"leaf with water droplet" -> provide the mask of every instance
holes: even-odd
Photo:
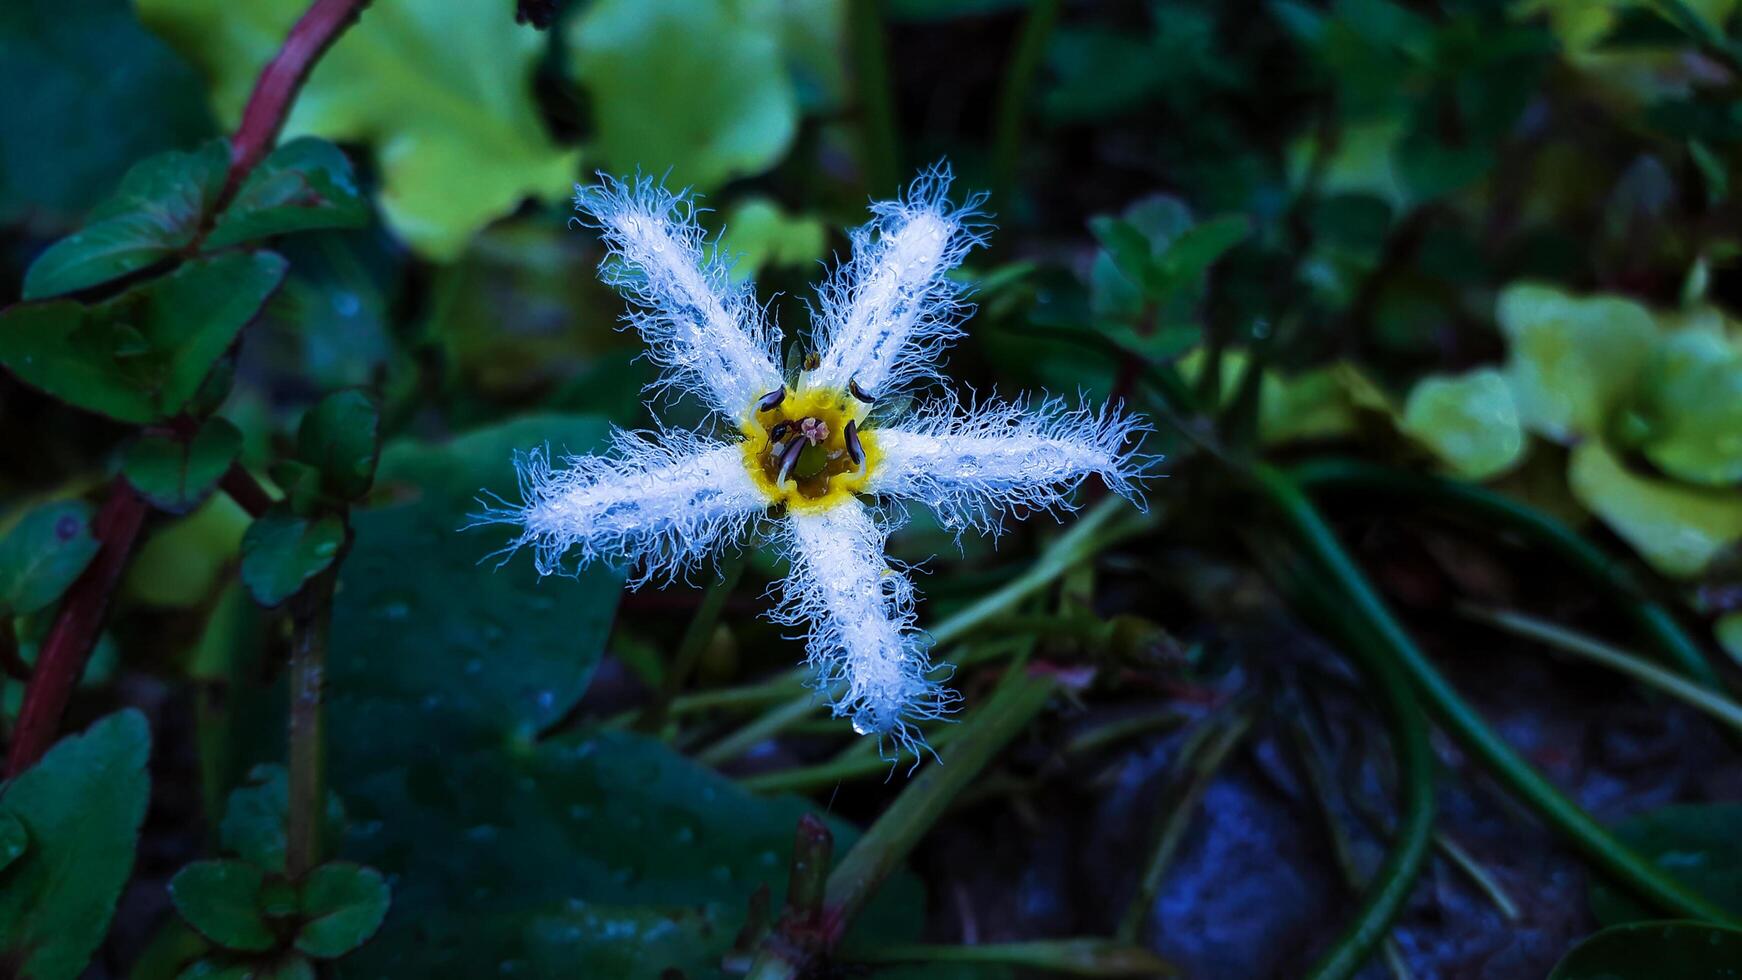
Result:
[[[258,603],[268,607],[276,606],[300,590],[305,582],[331,565],[344,544],[345,528],[339,518],[331,515],[314,518],[297,516],[285,502],[275,505],[252,523],[243,538],[240,577]]]
[[[28,615],[44,608],[59,598],[95,556],[99,546],[90,530],[91,508],[80,500],[48,503],[29,511],[0,540],[0,616]]]

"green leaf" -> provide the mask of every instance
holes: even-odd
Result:
[[[733,279],[740,282],[755,277],[764,267],[801,268],[819,261],[825,253],[827,233],[823,222],[813,216],[788,214],[769,198],[757,196],[740,200],[726,214],[720,253],[735,261],[732,270]]]
[[[1598,439],[1580,443],[1571,454],[1568,477],[1572,493],[1662,574],[1681,578],[1697,576],[1719,552],[1742,540],[1742,495],[1697,488],[1642,476],[1629,471]]]
[[[1635,302],[1617,297],[1578,298],[1546,285],[1520,284],[1507,287],[1499,297],[1496,316],[1509,348],[1506,370],[1522,425],[1528,430],[1562,443],[1603,433],[1610,416],[1632,391],[1659,332],[1650,312]]]
[[[18,976],[41,980],[73,980],[82,974],[91,955],[107,931],[114,905],[131,872],[139,828],[150,792],[146,766],[151,740],[145,716],[130,708],[99,720],[84,733],[63,738],[34,766],[0,786],[0,811],[23,825],[31,847],[5,870],[0,895],[0,960],[13,964]]]
[[[98,285],[164,260],[193,244],[203,219],[221,191],[230,160],[226,141],[212,139],[193,152],[172,151],[142,160],[127,172],[115,194],[91,211],[83,228],[50,246],[29,266],[22,295],[27,300],[40,299]]]
[[[116,298],[90,307],[66,300],[19,304],[0,314],[0,362],[25,383],[71,405],[125,422],[147,424],[175,416],[199,390],[206,374],[281,281],[286,263],[274,254],[233,252],[181,264],[174,272],[136,286]]]
[[[242,445],[242,434],[234,425],[219,416],[206,420],[191,439],[182,439],[166,434],[150,433],[143,435],[129,447],[123,459],[122,471],[127,481],[157,508],[176,514],[187,513],[203,502],[237,458]]]
[[[316,518],[297,516],[285,502],[275,505],[252,523],[243,538],[240,577],[257,602],[266,607],[277,606],[300,590],[305,582],[331,565],[344,545],[345,526],[337,516],[327,515]]]
[[[218,217],[202,247],[216,249],[285,233],[320,229],[361,227],[369,222],[369,205],[359,192],[348,158],[338,148],[323,140],[307,137],[280,145],[250,173],[231,202]]]
[[[1251,235],[1251,223],[1243,215],[1225,215],[1194,226],[1178,236],[1152,266],[1144,281],[1146,290],[1157,296],[1163,296],[1185,284],[1194,282],[1205,273],[1212,264]]]
[[[1486,367],[1458,376],[1432,376],[1422,379],[1409,393],[1397,428],[1431,450],[1455,475],[1468,480],[1486,480],[1508,471],[1522,458],[1525,442],[1510,388],[1501,372]]]
[[[302,956],[291,954],[270,962],[262,963],[254,959],[249,959],[242,962],[229,962],[218,959],[208,959],[200,960],[178,975],[177,980],[316,980],[316,974],[311,964]]]
[[[143,544],[128,565],[123,582],[123,593],[129,600],[151,606],[189,609],[210,600],[221,580],[228,580],[243,536],[251,520],[245,511],[225,494],[214,494],[188,516],[169,521],[148,530]]]
[[[1548,980],[1728,980],[1736,975],[1736,965],[1742,962],[1742,930],[1693,921],[1648,921],[1608,927],[1585,939],[1564,956],[1551,973]]]
[[[305,920],[295,940],[296,949],[312,958],[329,959],[340,957],[362,945],[376,933],[387,913],[391,899],[390,890],[383,876],[372,868],[345,862],[332,862],[313,869],[301,883],[301,912]]]
[[[1742,917],[1742,841],[1736,834],[1742,823],[1742,803],[1714,803],[1665,806],[1622,821],[1612,828],[1617,838],[1712,904]],[[1606,926],[1655,918],[1654,912],[1603,880],[1592,881],[1589,904],[1598,920]]]
[[[258,953],[272,948],[278,942],[260,909],[264,872],[252,864],[235,860],[202,860],[185,865],[171,880],[168,893],[183,918],[204,936],[227,949]]]
[[[128,0],[84,0],[74,5],[55,0],[11,0],[0,6],[0,91],[8,94],[0,104],[0,220],[10,225],[24,219],[41,229],[63,229],[114,189],[130,164],[164,151],[192,144],[212,131],[199,80],[193,69],[140,26]]]
[[[1742,612],[1731,612],[1718,617],[1714,625],[1714,634],[1721,648],[1738,664],[1742,664]]]
[[[82,501],[66,500],[42,505],[25,514],[0,540],[0,616],[28,615],[45,608],[58,599],[94,558],[100,546],[89,529],[93,510]]]
[[[574,75],[591,97],[600,153],[607,169],[619,173],[670,171],[671,184],[711,188],[733,178],[759,174],[773,167],[785,154],[798,128],[798,99],[783,58],[781,4],[739,3],[728,0],[598,0],[572,21],[567,35]]]
[[[224,849],[271,873],[283,874],[286,864],[288,797],[288,773],[282,765],[261,763],[249,771],[247,783],[230,792],[220,827],[220,840]],[[338,795],[328,792],[325,836],[329,844],[335,844],[345,819],[344,809]]]
[[[297,454],[301,461],[319,469],[323,490],[341,498],[356,499],[367,492],[373,479],[379,453],[379,408],[374,397],[364,390],[350,389],[329,394],[305,413],[299,429]]]
[[[22,822],[14,815],[0,811],[0,873],[25,853],[29,845],[29,836]]]
[[[1731,486],[1742,480],[1742,349],[1723,334],[1721,325],[1717,332],[1690,327],[1675,331],[1661,341],[1646,367],[1634,411],[1644,429],[1639,446],[1655,466],[1679,480],[1710,486]]]
[[[314,135],[338,142],[366,143],[374,149],[381,178],[380,208],[388,225],[422,254],[441,261],[456,257],[476,229],[515,209],[524,198],[561,199],[571,192],[580,157],[552,142],[534,101],[531,80],[547,38],[518,25],[496,5],[469,3],[373,4],[315,66],[286,123],[285,138]],[[212,100],[221,124],[233,128],[259,73],[307,6],[302,0],[268,0],[240,5],[216,0],[138,0],[140,18],[200,67],[212,85]]]

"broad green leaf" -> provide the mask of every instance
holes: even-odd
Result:
[[[1223,255],[1246,239],[1251,233],[1251,222],[1243,215],[1224,215],[1194,226],[1176,237],[1150,269],[1145,281],[1146,289],[1160,295],[1199,278]]]
[[[249,174],[202,244],[206,249],[214,249],[290,232],[332,228],[349,228],[364,226],[370,218],[369,207],[357,188],[348,158],[338,148],[323,140],[304,137],[279,146]]]
[[[282,874],[285,870],[287,840],[288,790],[288,773],[282,765],[261,763],[248,773],[248,782],[232,791],[228,798],[220,828],[220,839],[224,849],[271,873]],[[338,795],[328,792],[325,835],[333,845],[346,817]]]
[[[257,602],[266,607],[277,606],[300,590],[304,583],[330,566],[344,545],[345,526],[337,516],[303,517],[295,514],[286,503],[275,505],[252,523],[243,537],[240,577]]]
[[[223,187],[230,157],[224,140],[210,140],[192,152],[170,151],[141,161],[130,169],[113,195],[90,213],[83,228],[53,244],[32,263],[26,274],[23,295],[26,300],[50,297],[104,283],[168,258],[194,243],[203,219]]]
[[[186,921],[207,938],[225,948],[245,952],[258,952],[272,949],[277,940],[261,911],[261,892],[265,882],[264,871],[253,865],[239,860],[203,860],[188,864],[170,880],[169,892],[176,909]]]
[[[28,615],[45,608],[59,598],[91,561],[100,546],[89,529],[93,510],[81,501],[65,500],[39,506],[26,514],[0,539],[0,616]]]
[[[40,980],[76,980],[107,931],[116,900],[131,873],[139,828],[150,792],[146,766],[151,737],[144,716],[130,708],[99,720],[84,733],[63,738],[34,766],[0,786],[0,811],[22,824],[31,845],[5,870],[0,895],[0,961],[11,962],[20,976]]]
[[[315,66],[286,123],[284,139],[305,135],[372,146],[381,177],[380,207],[388,224],[422,254],[442,261],[455,257],[475,230],[514,209],[526,196],[558,200],[571,191],[579,154],[556,145],[545,129],[532,94],[531,77],[544,48],[545,36],[515,24],[511,14],[490,3],[373,3]],[[298,0],[267,0],[242,5],[213,0],[137,0],[142,20],[203,69],[210,82],[215,113],[226,127],[235,125],[257,76],[308,4]]]
[[[712,188],[732,178],[759,174],[773,167],[786,152],[797,130],[799,100],[784,63],[782,5],[762,0],[597,0],[572,21],[567,34],[573,74],[591,98],[598,150],[608,170],[618,173],[669,173],[670,184]]]
[[[0,6],[0,91],[8,96],[0,102],[0,221],[11,225],[23,218],[44,229],[63,229],[114,189],[130,164],[161,152],[192,145],[212,131],[197,73],[139,24],[128,0],[85,0],[71,5],[58,0],[9,0]]]
[[[1574,495],[1661,573],[1680,578],[1697,576],[1718,553],[1742,539],[1742,495],[1687,486],[1630,472],[1599,440],[1591,439],[1577,445],[1570,456],[1568,480]]]
[[[295,940],[295,948],[306,955],[318,959],[335,959],[355,949],[371,938],[380,927],[390,905],[390,889],[381,874],[374,869],[347,862],[331,862],[311,870],[300,886],[300,911],[304,922]]]
[[[1668,805],[1619,822],[1612,829],[1619,840],[1712,904],[1742,917],[1742,840],[1736,833],[1742,826],[1742,803]],[[1596,918],[1605,925],[1654,919],[1654,912],[1603,880],[1591,883],[1590,903]]]
[[[373,478],[379,454],[379,406],[371,394],[357,388],[328,394],[305,413],[299,428],[297,458],[319,470],[323,489],[332,495],[346,499],[356,499],[367,492]]]
[[[23,823],[14,815],[0,811],[0,872],[4,872],[14,861],[24,854],[29,845],[29,837]]]
[[[1719,617],[1714,626],[1714,632],[1721,648],[1738,664],[1742,664],[1742,612],[1731,612]]]
[[[23,382],[69,404],[125,422],[147,424],[175,416],[199,390],[209,370],[281,281],[286,263],[275,254],[232,252],[184,263],[168,275],[145,282],[108,301],[90,307],[68,300],[20,304],[0,313],[0,362]]]
[[[315,980],[316,974],[310,962],[300,955],[290,954],[264,964],[253,959],[231,962],[216,958],[200,960],[178,975],[177,980]]]
[[[1580,298],[1542,284],[1514,284],[1500,293],[1496,317],[1509,346],[1506,372],[1524,429],[1561,442],[1602,434],[1609,419],[1633,388],[1657,337],[1658,329],[1648,310],[1631,300],[1604,296]]]
[[[1511,469],[1523,455],[1525,442],[1510,388],[1501,372],[1486,367],[1457,376],[1430,376],[1419,381],[1408,396],[1397,428],[1431,450],[1457,476],[1472,480],[1487,480]]]
[[[1709,486],[1730,486],[1742,481],[1742,349],[1720,333],[1684,328],[1665,336],[1646,366],[1633,413],[1643,430],[1637,443],[1651,462],[1673,478]]]
[[[221,579],[227,577],[251,518],[227,494],[214,494],[188,515],[147,530],[145,541],[128,565],[122,587],[129,600],[151,606],[181,608],[197,606],[211,598]]]
[[[1742,930],[1694,921],[1646,921],[1608,927],[1586,938],[1565,955],[1549,975],[1550,980],[1727,980],[1737,975],[1737,964],[1742,962]]]
[[[142,436],[127,449],[121,470],[127,481],[157,508],[176,514],[187,513],[203,502],[236,459],[242,444],[242,433],[221,416],[206,420],[190,439],[181,439],[165,434],[149,433]]]
[[[821,220],[811,216],[787,214],[777,203],[767,198],[758,196],[741,200],[726,213],[720,253],[734,261],[732,276],[736,282],[754,278],[764,267],[802,268],[818,262],[825,253],[827,232]]]

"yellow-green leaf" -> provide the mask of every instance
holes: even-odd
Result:
[[[1676,479],[1711,486],[1726,486],[1742,481],[1742,350],[1721,333],[1699,329],[1682,329],[1666,336],[1651,357],[1644,372],[1634,416],[1644,431],[1638,446],[1655,465]]]
[[[1511,469],[1521,457],[1526,443],[1510,388],[1499,370],[1483,368],[1458,376],[1432,376],[1422,379],[1409,393],[1398,428],[1432,451],[1455,475],[1472,480],[1485,480]]]
[[[1510,347],[1506,370],[1523,428],[1562,443],[1603,432],[1605,423],[1631,390],[1656,340],[1658,329],[1650,313],[1636,302],[1613,296],[1576,297],[1549,286],[1524,283],[1507,287],[1498,298],[1497,319]]]
[[[1697,576],[1718,553],[1742,539],[1742,494],[1693,487],[1632,473],[1598,440],[1592,439],[1574,448],[1569,463],[1569,483],[1575,495],[1656,569],[1671,577]]]

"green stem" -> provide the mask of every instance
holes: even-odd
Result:
[[[1609,667],[1702,711],[1742,734],[1742,705],[1695,684],[1663,668],[1595,639],[1543,619],[1512,611],[1483,609],[1465,604],[1458,607],[1464,615],[1512,634],[1541,642],[1562,651]]]
[[[1177,968],[1143,948],[1102,938],[1073,938],[974,945],[913,944],[909,945],[885,945],[854,953],[852,962],[863,964],[930,963],[1000,965],[1086,977],[1116,978],[1131,977],[1149,978],[1176,975]]]
[[[1392,615],[1308,499],[1286,474],[1259,462],[1250,473],[1344,594],[1351,614],[1361,617],[1392,660],[1404,669],[1422,697],[1457,741],[1602,871],[1649,904],[1672,915],[1728,924],[1733,921],[1725,911],[1687,888],[1616,839],[1580,807],[1554,787],[1506,744],[1435,668]]]
[[[665,725],[673,699],[677,696],[712,639],[721,613],[731,593],[740,581],[747,563],[745,554],[740,554],[724,560],[719,578],[708,586],[694,615],[686,627],[655,702],[649,706],[639,726],[644,731],[657,732]]]
[[[1435,832],[1435,845],[1483,892],[1508,922],[1518,922],[1522,913],[1510,896],[1485,868],[1459,844],[1443,832]]]
[[[286,876],[295,882],[320,863],[325,790],[322,695],[331,606],[339,561],[312,579],[292,601],[292,645],[289,669],[290,712],[289,725]]]
[[[759,717],[755,720],[696,753],[695,758],[704,764],[718,766],[737,757],[760,742],[775,735],[822,707],[820,698],[813,694],[806,694]]]
[[[1167,815],[1162,825],[1135,899],[1130,903],[1115,936],[1125,943],[1136,943],[1141,939],[1142,927],[1156,901],[1167,870],[1201,801],[1215,775],[1252,726],[1253,717],[1250,711],[1242,710],[1231,718],[1203,730],[1203,739],[1182,748],[1174,779],[1161,806]]]
[[[1052,678],[1033,675],[1023,668],[1011,669],[993,694],[950,747],[947,763],[939,761],[927,766],[851,848],[828,878],[822,915],[824,933],[819,955],[833,947],[884,879],[897,868],[955,798],[1005,746],[1039,714],[1057,686]],[[751,980],[796,977],[811,963],[794,963],[791,953],[792,944],[777,940],[764,945],[749,974]]]
[[[888,62],[886,37],[878,0],[848,0],[849,35],[857,81],[865,170],[871,196],[881,198],[895,193],[900,186],[899,141]]]
[[[1012,196],[1030,95],[1061,7],[1060,0],[1034,0],[1015,44],[1000,90],[993,141],[993,206],[1008,214],[1013,208]]]
[[[1565,525],[1542,512],[1475,484],[1417,474],[1359,460],[1327,458],[1309,461],[1291,470],[1295,483],[1308,492],[1343,489],[1383,491],[1428,500],[1461,512],[1487,526],[1509,531],[1556,554],[1601,588],[1684,674],[1706,686],[1717,689],[1718,677],[1696,642],[1678,624],[1668,609],[1648,597],[1633,576],[1603,551]]]

